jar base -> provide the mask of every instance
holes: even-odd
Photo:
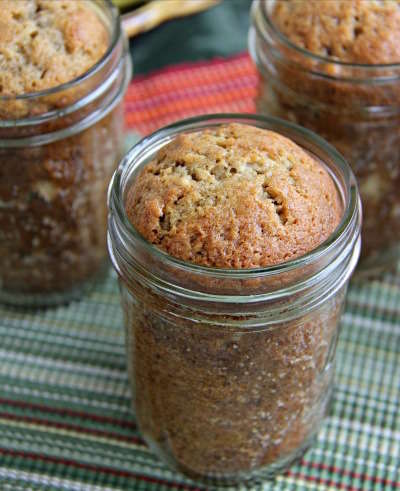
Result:
[[[214,476],[205,476],[194,472],[182,466],[174,466],[177,471],[188,477],[196,483],[206,485],[208,490],[216,490],[239,485],[244,489],[253,489],[254,486],[261,484],[266,481],[270,481],[283,474],[290,467],[301,460],[303,456],[313,445],[318,432],[314,432],[302,445],[289,455],[269,465],[251,472],[236,473],[232,476],[226,475],[222,477]]]
[[[314,430],[303,443],[292,452],[284,457],[266,466],[252,470],[220,475],[216,474],[204,474],[196,472],[176,461],[171,454],[160,452],[158,446],[153,444],[153,442],[144,435],[143,436],[150,449],[164,462],[172,469],[191,479],[196,484],[206,485],[208,490],[216,490],[240,485],[242,489],[254,489],[254,486],[264,482],[273,480],[279,475],[283,474],[293,465],[299,462],[307,451],[314,445],[324,420],[330,413],[334,397],[334,387],[331,385],[321,401],[319,424],[316,425]]]
[[[95,274],[82,282],[78,285],[61,292],[47,293],[26,293],[10,292],[0,288],[0,303],[14,307],[37,308],[55,307],[60,305],[64,305],[80,299],[85,294],[91,291],[92,289],[98,282],[103,280],[107,274],[110,264],[107,259]]]

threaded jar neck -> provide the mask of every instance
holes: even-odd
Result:
[[[114,266],[123,282],[142,286],[160,295],[172,298],[181,305],[201,304],[203,309],[219,309],[244,313],[248,308],[268,310],[271,315],[278,309],[286,311],[287,317],[306,307],[311,308],[331,295],[347,281],[358,259],[361,212],[357,187],[353,174],[345,161],[330,145],[313,133],[298,126],[278,119],[253,115],[227,114],[217,114],[198,117],[182,121],[161,129],[145,138],[131,149],[121,163],[113,178],[109,188],[109,252]],[[165,145],[179,134],[210,128],[232,122],[239,122],[278,132],[291,139],[322,162],[328,169],[336,183],[343,202],[343,217],[337,228],[325,242],[304,256],[287,262],[267,267],[247,269],[220,269],[201,266],[179,260],[162,251],[144,239],[129,221],[125,209],[125,198],[129,185],[146,163]]]

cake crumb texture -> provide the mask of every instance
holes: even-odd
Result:
[[[326,57],[331,57],[348,63],[382,64],[400,62],[400,0],[278,0],[275,4],[272,14],[272,19],[277,28],[294,44],[311,52]]]
[[[109,41],[109,37],[106,27],[87,0],[1,0],[0,31],[0,95],[19,95],[47,89],[70,81],[81,75],[96,63],[105,54]]]
[[[276,133],[251,126],[236,123],[198,132],[180,135],[160,150],[156,157],[144,167],[129,189],[126,200],[126,211],[131,222],[146,239],[174,257],[201,265],[220,268],[246,268],[267,266],[283,262],[305,254],[327,239],[337,226],[342,215],[342,203],[333,180],[323,165],[292,141]]]

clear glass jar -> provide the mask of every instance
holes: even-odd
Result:
[[[16,96],[0,96],[0,300],[13,304],[34,305],[49,305],[75,298],[102,273],[107,263],[106,231],[107,227],[107,186],[123,153],[123,114],[122,99],[131,76],[131,63],[126,41],[122,31],[117,9],[107,0],[94,0],[91,4],[109,30],[109,46],[103,57],[83,75],[67,83],[44,91]]]
[[[332,144],[341,152],[352,167],[358,181],[363,207],[362,249],[359,273],[369,275],[395,267],[400,255],[400,154],[397,150],[400,146],[400,64],[390,65],[363,65],[346,63],[315,55],[294,45],[276,29],[271,19],[271,13],[274,4],[274,0],[254,0],[252,7],[252,24],[249,34],[249,47],[250,53],[258,68],[261,77],[256,111],[290,120],[314,131]]]
[[[160,130],[140,142],[125,156],[109,187],[109,253],[119,278],[125,323],[128,364],[134,406],[138,425],[149,446],[170,466],[197,480],[220,485],[273,476],[303,454],[317,432],[328,409],[332,391],[336,343],[347,284],[359,256],[360,204],[355,180],[347,164],[335,150],[314,134],[297,126],[277,119],[246,115],[216,115],[195,118],[177,123]],[[337,229],[322,245],[301,258],[267,268],[226,270],[204,267],[176,259],[147,242],[131,225],[125,211],[125,199],[132,180],[161,147],[179,134],[212,127],[234,121],[274,130],[292,139],[325,164],[336,181],[344,206],[344,216]]]

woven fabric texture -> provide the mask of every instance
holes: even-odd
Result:
[[[41,490],[87,491],[136,490],[160,491],[204,489],[166,468],[146,447],[136,427],[130,403],[130,395],[125,363],[123,323],[116,278],[111,270],[108,277],[80,301],[66,306],[38,311],[16,309],[0,305],[0,491]],[[336,391],[331,416],[327,419],[314,447],[287,474],[253,488],[263,490],[346,490],[351,491],[400,490],[400,270],[375,281],[350,284],[346,310],[343,317],[337,355]],[[129,130],[144,134],[176,119],[203,112],[232,111],[251,112],[257,83],[255,70],[246,54],[229,59],[171,68],[134,81],[128,90],[126,119]]]

